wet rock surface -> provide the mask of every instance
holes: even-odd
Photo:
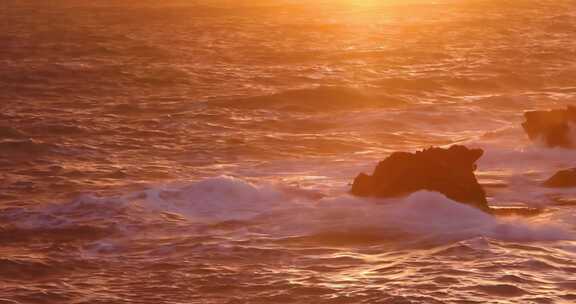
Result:
[[[571,130],[576,123],[576,107],[572,106],[569,106],[565,109],[557,109],[545,111],[529,111],[524,114],[526,120],[522,125],[529,138],[534,141],[541,141],[548,147],[576,148]]]
[[[431,148],[413,153],[401,152],[394,153],[378,164],[372,175],[361,173],[354,181],[351,192],[356,196],[371,197],[392,197],[406,195],[421,190],[426,190],[439,192],[453,200],[473,206],[485,211],[489,211],[485,192],[477,180],[474,174],[476,167],[475,162],[484,154],[482,149],[470,149],[464,146],[456,145],[447,149],[439,148]]]

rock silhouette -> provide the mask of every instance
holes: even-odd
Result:
[[[571,169],[563,170],[559,171],[547,180],[542,184],[547,187],[557,188],[568,187],[576,187],[576,167]]]
[[[576,148],[576,146],[572,138],[571,132],[572,124],[576,124],[576,107],[572,106],[569,106],[565,109],[558,109],[546,111],[529,111],[524,114],[526,121],[521,125],[531,140],[542,140],[546,146],[551,147]]]
[[[371,176],[363,173],[358,175],[354,181],[351,192],[353,195],[367,197],[392,197],[406,195],[421,190],[426,190],[440,192],[450,199],[479,208],[484,211],[489,212],[485,191],[478,182],[474,174],[476,167],[475,162],[484,154],[482,149],[469,149],[464,146],[456,145],[446,149],[434,147],[413,153],[401,152],[394,153],[378,164]]]

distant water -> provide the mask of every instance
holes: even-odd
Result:
[[[153,1],[0,1],[0,303],[498,303],[576,303],[576,189],[544,189],[539,184],[558,170],[576,166],[574,151],[545,148],[528,140],[520,127],[523,111],[563,107],[575,103],[576,85],[576,2],[523,0],[351,1],[258,0],[250,1],[183,0]],[[410,151],[434,145],[445,146],[457,143],[485,149],[476,172],[493,206],[526,206],[547,208],[542,215],[524,218],[495,218],[431,192],[419,192],[404,198],[381,200],[349,197],[349,184],[358,172],[370,172],[376,163],[394,151]]]

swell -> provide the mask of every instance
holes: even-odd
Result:
[[[325,112],[350,110],[370,108],[384,108],[404,105],[407,102],[395,97],[389,96],[381,92],[344,87],[319,86],[314,88],[294,90],[290,90],[274,94],[221,102],[216,104],[230,107],[244,109],[260,109],[279,110],[293,112]]]
[[[41,141],[32,139],[9,139],[0,141],[0,155],[10,155],[19,156],[44,154],[49,152],[56,146],[49,143],[45,143]]]

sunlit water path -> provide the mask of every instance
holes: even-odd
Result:
[[[529,141],[519,127],[525,110],[557,108],[574,103],[576,67],[574,62],[576,19],[574,1],[371,1],[174,1],[57,1],[2,1],[0,11],[0,303],[576,303],[576,246],[574,189],[557,190],[541,188],[540,183],[557,170],[576,166],[573,151],[543,148]],[[368,172],[390,152],[456,143],[485,149],[476,172],[493,206],[529,206],[547,209],[542,215],[526,218],[495,218],[434,193],[419,192],[405,198],[371,201],[348,196],[349,184],[360,171]]]

